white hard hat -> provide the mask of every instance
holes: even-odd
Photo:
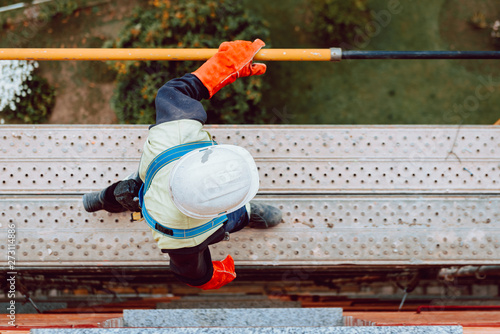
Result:
[[[201,219],[208,218],[214,218],[237,210],[250,201],[257,193],[259,186],[259,177],[255,161],[248,151],[242,147],[231,145],[216,145],[195,150],[188,153],[179,159],[171,171],[169,183],[171,197],[176,207],[184,214],[190,217]]]

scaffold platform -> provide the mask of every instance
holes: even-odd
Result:
[[[278,206],[284,213],[284,222],[271,230],[246,229],[232,235],[230,240],[211,246],[214,260],[231,254],[239,268],[294,266],[442,266],[499,264],[500,257],[500,126],[356,126],[212,125],[205,127],[219,143],[239,145],[249,150],[254,157],[259,169],[261,184],[256,200]],[[0,127],[0,158],[2,173],[0,196],[0,239],[7,240],[8,225],[16,225],[16,268],[21,269],[106,267],[167,266],[168,255],[161,254],[145,222],[130,222],[130,213],[111,214],[104,212],[86,213],[80,198],[87,192],[100,190],[137,170],[143,145],[148,133],[148,126],[60,125],[20,126],[5,125]]]

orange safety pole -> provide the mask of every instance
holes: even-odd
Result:
[[[111,48],[109,49],[103,48],[5,48],[0,50],[0,60],[25,60],[50,61],[78,60],[76,61],[93,60],[107,61],[114,60],[161,60],[172,61],[195,60],[207,60],[217,52],[217,49],[130,49]],[[255,55],[254,59],[258,61],[323,61],[340,60],[340,48],[338,55],[332,57],[338,59],[331,59],[334,52],[333,49],[262,49]]]

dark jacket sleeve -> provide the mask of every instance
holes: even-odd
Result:
[[[156,110],[156,125],[166,122],[185,119],[197,120],[204,125],[207,119],[207,115],[200,101],[204,98],[209,98],[208,90],[196,76],[192,74],[187,74],[182,77],[174,79],[169,81],[159,89],[155,100]]]

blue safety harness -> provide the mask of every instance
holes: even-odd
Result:
[[[169,238],[178,239],[186,239],[195,237],[207,232],[212,229],[222,226],[225,221],[227,221],[227,216],[225,215],[215,218],[208,222],[195,228],[187,229],[175,229],[164,226],[155,220],[147,211],[144,201],[144,197],[151,184],[152,181],[156,174],[160,169],[177,160],[189,152],[198,149],[210,146],[216,145],[216,143],[212,141],[199,141],[190,143],[178,145],[164,151],[157,156],[150,164],[147,169],[145,181],[141,187],[139,193],[139,203],[142,215],[150,228]]]

